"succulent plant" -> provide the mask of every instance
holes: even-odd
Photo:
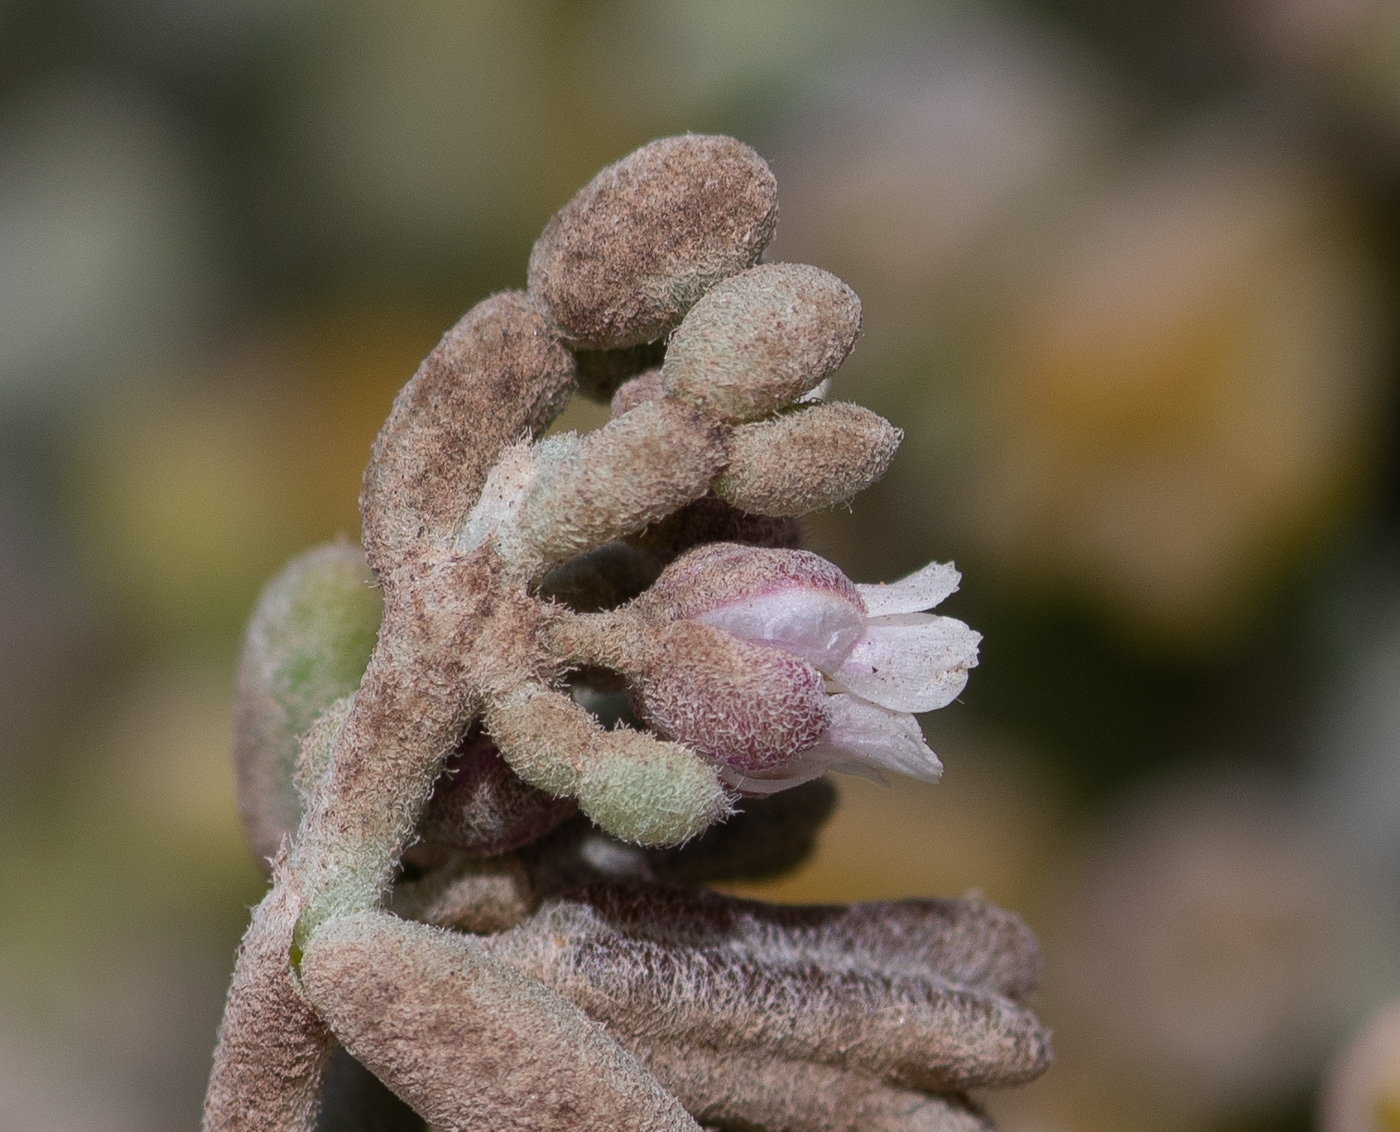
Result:
[[[205,1129],[311,1130],[371,1074],[411,1108],[384,1106],[377,1128],[425,1120],[438,1129],[862,1129],[986,1127],[965,1090],[1028,1081],[1048,1064],[1047,1036],[1021,1003],[1039,973],[1035,942],[1016,918],[976,901],[919,901],[794,909],[756,904],[704,891],[707,880],[770,874],[797,863],[832,805],[825,771],[892,769],[933,779],[940,768],[911,714],[949,703],[976,662],[978,636],[959,621],[925,613],[957,587],[957,572],[936,564],[890,586],[861,586],[797,544],[796,516],[846,500],[884,474],[902,434],[873,413],[820,395],[858,338],[860,303],[846,284],[814,266],[759,262],[778,217],[774,176],[754,151],[730,138],[689,135],[655,141],[603,171],[549,222],[529,261],[529,289],[486,298],[448,332],[400,393],[375,444],[361,499],[363,550],[342,542],[302,555],[269,585],[251,618],[239,671],[235,749],[243,823],[272,880],[240,948],[206,1101]],[[613,420],[590,434],[540,435],[575,390],[613,403]]]

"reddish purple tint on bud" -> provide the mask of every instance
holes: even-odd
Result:
[[[774,771],[814,745],[830,727],[831,718],[820,672],[799,658],[774,650],[753,645],[729,634],[692,621],[680,620],[670,623],[652,645],[634,695],[640,715],[658,731],[689,746],[708,759],[742,771]]]
[[[494,743],[477,729],[467,736],[448,759],[419,830],[424,842],[482,855],[494,855],[510,851],[540,838],[576,811],[576,804],[570,797],[556,798],[524,782],[503,759]]]

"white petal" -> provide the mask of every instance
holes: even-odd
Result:
[[[861,611],[848,600],[830,592],[798,586],[787,586],[740,601],[729,603],[695,616],[695,620],[758,644],[776,647],[798,656],[821,669],[831,671],[838,666],[864,631],[865,619]]]
[[[801,755],[804,760],[823,760],[834,769],[842,769],[842,763],[856,762],[888,769],[926,781],[937,781],[942,772],[942,764],[925,742],[917,721],[908,713],[890,711],[853,695],[840,694],[829,697],[834,722],[820,744]]]
[[[958,589],[961,576],[951,563],[931,563],[901,580],[887,584],[857,584],[856,588],[865,602],[870,616],[880,616],[919,612],[933,608]]]
[[[799,785],[823,775],[833,768],[828,762],[820,759],[808,759],[804,754],[780,769],[755,774],[743,772],[735,768],[721,765],[716,767],[717,774],[727,785],[747,795],[765,796]]]
[[[799,785],[833,771],[865,778],[886,786],[886,779],[870,764],[851,757],[851,752],[829,745],[820,745],[801,754],[783,767],[766,771],[747,773],[732,767],[721,765],[716,767],[717,774],[728,785],[747,795],[768,795]]]
[[[839,668],[829,675],[845,688],[884,707],[904,712],[924,712],[947,706],[967,684],[968,669],[976,665],[980,635],[956,619],[921,613],[869,619],[864,636],[856,643]]]

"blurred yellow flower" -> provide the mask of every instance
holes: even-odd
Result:
[[[1012,570],[1090,596],[1142,634],[1191,642],[1227,638],[1298,555],[1344,516],[1374,453],[1385,347],[1379,289],[1366,252],[1330,186],[1294,155],[1260,145],[1243,126],[1193,134],[1152,159],[1091,206],[1082,221],[1056,239],[1046,267],[1018,287],[976,364],[984,430],[958,516],[977,541]]]

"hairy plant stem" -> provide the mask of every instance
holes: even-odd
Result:
[[[300,957],[315,930],[333,916],[381,907],[399,859],[412,836],[444,759],[479,705],[469,696],[464,668],[488,588],[480,576],[495,573],[489,547],[470,555],[415,561],[384,577],[385,616],[366,674],[334,746],[329,765],[316,786],[295,841],[274,870],[273,887],[256,912],[241,947],[218,1047],[205,1114],[205,1132],[312,1127],[331,1036],[295,986]],[[228,1074],[257,1078],[263,1085],[253,1090],[222,1079]],[[262,1097],[265,1108],[249,1109],[248,1096]]]

